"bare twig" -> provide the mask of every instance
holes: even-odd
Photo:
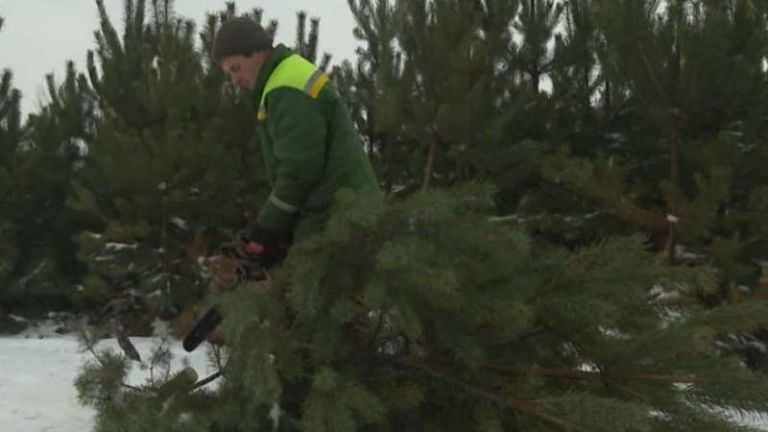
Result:
[[[638,51],[646,69],[652,81],[658,92],[659,96],[669,108],[672,106],[672,102],[670,101],[668,96],[660,82],[646,54],[644,46],[642,42],[638,42]]]
[[[384,311],[380,311],[378,319],[379,318],[370,340],[368,344],[369,349],[370,348],[372,347],[382,328],[385,314]]]
[[[222,376],[223,376],[223,372],[220,370],[216,372],[201,380],[194,384],[194,385],[191,390],[191,391],[204,386],[217,379]]]
[[[437,153],[438,139],[437,132],[433,130],[428,147],[428,151],[427,160],[424,168],[424,172],[422,184],[422,190],[426,190],[429,189],[435,166],[436,157]]]

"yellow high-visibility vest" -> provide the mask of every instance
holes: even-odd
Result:
[[[297,54],[293,54],[282,61],[275,69],[268,79],[260,101],[257,119],[261,121],[267,119],[267,113],[265,105],[266,97],[271,90],[282,87],[288,87],[297,89],[303,91],[312,98],[317,98],[320,92],[329,81],[329,77],[309,61]]]

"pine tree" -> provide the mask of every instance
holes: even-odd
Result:
[[[318,18],[310,18],[310,29],[308,35],[306,31],[306,24],[307,14],[303,11],[297,12],[297,30],[296,43],[293,50],[313,63],[317,64],[320,69],[324,71],[327,70],[331,60],[331,55],[327,53],[323,54],[322,58],[318,63],[319,26],[320,22]]]
[[[408,73],[406,94],[412,97],[405,107],[403,122],[407,139],[412,140],[423,149],[421,189],[428,188],[436,178],[443,177],[442,184],[475,178],[473,167],[464,164],[467,155],[471,154],[472,146],[490,125],[488,121],[487,101],[493,98],[494,65],[504,61],[503,52],[487,50],[494,45],[484,43],[482,26],[490,14],[508,14],[493,18],[503,23],[512,11],[508,1],[494,3],[495,9],[484,7],[482,3],[472,2],[407,0],[398,3],[400,27],[398,40],[404,52],[404,68]]]
[[[71,165],[67,160],[66,148],[59,142],[48,140],[37,133],[33,115],[22,125],[20,107],[21,93],[12,87],[12,73],[6,69],[3,74],[0,86],[0,153],[3,160],[0,191],[3,196],[0,235],[3,243],[0,261],[0,281],[3,287],[0,301],[5,308],[13,308],[18,312],[32,313],[71,307],[69,299],[77,277],[73,260],[74,252],[70,239],[72,232],[69,226],[71,221],[66,214],[62,214]]]
[[[548,0],[521,0],[521,10],[515,23],[515,28],[523,38],[523,42],[517,54],[520,67],[530,81],[531,89],[535,92],[541,91],[541,79],[551,70],[552,64],[551,51],[548,47],[555,29],[559,25],[563,9],[563,4]]]
[[[81,258],[90,270],[84,284],[83,300],[94,306],[123,295],[139,296],[159,307],[176,307],[199,296],[204,280],[199,261],[213,245],[232,238],[232,231],[244,226],[247,210],[253,209],[259,194],[259,178],[255,176],[248,105],[231,86],[223,86],[224,75],[208,61],[206,69],[194,42],[196,33],[193,23],[176,17],[170,1],[153,1],[145,17],[145,1],[125,1],[125,29],[120,37],[106,13],[102,1],[97,1],[102,27],[96,34],[97,50],[88,54],[88,65],[91,85],[98,96],[99,106],[95,137],[89,151],[89,158],[72,198],[72,207],[95,219],[99,226],[78,236]]]
[[[561,130],[566,125],[571,132],[562,138],[566,139],[581,134],[591,133],[593,138],[597,138],[597,133],[602,124],[598,123],[593,100],[598,93],[598,88],[604,85],[605,81],[598,67],[598,58],[604,50],[603,39],[598,30],[594,9],[599,2],[598,0],[575,0],[565,3],[563,12],[562,33],[556,36],[549,73],[552,83],[552,98],[558,112],[556,121]],[[571,140],[579,143],[579,138]]]
[[[592,13],[606,44],[600,67],[603,78],[603,137],[590,153],[576,149],[580,156],[592,158],[564,166],[556,164],[551,177],[570,185],[618,219],[645,228],[654,239],[656,248],[664,251],[673,263],[681,246],[710,255],[725,271],[724,286],[756,279],[756,267],[737,263],[742,260],[727,250],[727,245],[735,241],[742,254],[751,246],[738,238],[748,238],[743,223],[761,225],[757,220],[736,222],[728,214],[748,212],[752,205],[750,179],[763,176],[755,168],[761,164],[763,120],[759,120],[765,95],[761,51],[765,44],[764,15],[759,15],[750,2],[735,1],[725,4],[701,3],[689,8],[682,2],[670,2],[663,13],[657,13],[658,2],[614,2],[593,7]],[[741,79],[728,79],[735,74]],[[715,246],[710,253],[708,245]]]
[[[596,206],[601,215],[600,229],[604,230],[608,219],[616,231],[643,230],[649,235],[651,248],[663,254],[670,264],[711,264],[720,270],[717,289],[699,295],[707,306],[765,297],[765,287],[760,283],[763,241],[762,191],[764,156],[766,76],[763,64],[766,37],[764,8],[748,1],[737,0],[726,2],[668,2],[663,8],[659,2],[596,2],[590,9],[591,20],[597,25],[601,47],[597,51],[603,89],[592,94],[603,119],[593,120],[601,134],[588,141],[592,149],[577,144],[569,146],[570,158],[555,157],[547,173],[549,178],[574,190]],[[747,353],[747,361],[754,363],[753,335],[741,335],[739,344]]]
[[[294,247],[286,263],[265,282],[240,284],[230,293],[210,295],[225,316],[221,329],[226,342],[220,387],[180,395],[159,409],[156,387],[125,388],[128,359],[114,353],[84,368],[76,386],[82,402],[98,408],[97,430],[222,431],[273,429],[313,431],[485,430],[696,431],[746,430],[725,419],[724,408],[737,412],[764,409],[768,396],[764,374],[752,372],[724,338],[751,334],[768,325],[768,303],[757,299],[712,307],[698,300],[712,297],[753,258],[739,255],[762,243],[763,192],[746,175],[761,175],[764,83],[762,56],[765,8],[746,1],[696,3],[668,2],[666,12],[658,14],[658,1],[575,2],[562,6],[540,1],[402,1],[396,2],[350,2],[364,46],[355,69],[350,62],[334,71],[391,191],[401,188],[413,193],[383,201],[342,192],[327,232]],[[104,221],[114,227],[141,202],[109,208],[108,194],[95,195],[93,185],[81,194],[80,204],[94,203],[111,211]],[[101,151],[126,144],[113,136],[130,136],[132,128],[123,114],[107,118]],[[684,257],[677,245],[696,246],[709,252],[678,265]],[[723,183],[725,165],[750,168],[745,175]],[[201,86],[215,93],[217,71],[211,66]],[[231,113],[230,86],[213,105]],[[201,37],[207,47],[218,21],[213,15]],[[149,245],[164,232],[144,222]],[[151,196],[151,186],[119,197]],[[652,233],[657,243],[650,254],[643,230]],[[468,182],[478,178],[493,180],[495,188]],[[584,212],[598,212],[586,228]],[[557,36],[558,18],[566,20],[562,35]],[[499,217],[499,210],[519,210],[510,217]],[[567,230],[576,233],[559,237],[546,234]],[[733,72],[743,80],[725,80]],[[553,92],[542,89],[550,79]]]
[[[508,111],[526,106],[528,101],[518,97],[519,85],[512,71],[514,45],[511,26],[518,14],[518,0],[501,0],[484,2],[428,1],[403,1],[395,2],[350,1],[350,6],[357,22],[356,37],[367,44],[360,50],[357,67],[347,63],[336,73],[351,103],[359,128],[365,136],[369,151],[388,190],[405,191],[437,185],[446,185],[499,174],[509,161],[511,153],[528,153],[509,151],[509,139],[505,133],[510,124]]]
[[[397,33],[395,10],[389,1],[381,0],[373,3],[369,0],[357,2],[349,0],[349,5],[357,25],[353,32],[356,39],[365,42],[365,46],[357,49],[357,62],[354,66],[348,59],[333,70],[333,77],[348,104],[351,114],[365,140],[365,147],[387,192],[392,191],[396,185],[401,187],[411,180],[412,164],[406,153],[402,135],[402,128],[398,125],[401,107],[406,103],[405,90],[399,85],[404,78],[402,68],[402,54],[395,48]]]
[[[12,88],[12,71],[5,69],[0,78],[0,193],[2,197],[0,201],[0,229],[0,268],[0,285],[5,287],[11,274],[15,267],[18,253],[15,246],[15,228],[13,220],[8,216],[14,214],[14,205],[13,198],[17,196],[13,191],[13,172],[21,140],[22,132],[20,122],[21,115],[19,106],[21,95],[17,89]],[[3,289],[0,293],[0,301],[4,302],[7,294]],[[3,20],[0,16],[0,30],[3,25]]]
[[[77,76],[72,62],[68,62],[64,84],[57,88],[52,74],[48,75],[50,103],[39,112],[30,114],[25,126],[24,147],[16,159],[14,166],[16,197],[14,206],[17,246],[19,252],[18,277],[9,284],[9,290],[26,303],[42,302],[37,307],[51,310],[73,307],[72,300],[74,289],[81,275],[72,238],[74,234],[85,226],[74,213],[66,207],[66,198],[70,192],[70,183],[79,167],[83,164],[87,149],[93,135],[94,100],[83,75]]]
[[[268,413],[279,403],[281,429],[312,431],[486,430],[491,431],[744,430],[725,420],[717,409],[728,407],[741,410],[762,409],[767,399],[765,376],[750,372],[736,356],[724,356],[714,348],[719,333],[750,329],[766,322],[768,303],[754,302],[707,311],[689,297],[673,294],[682,290],[705,290],[714,282],[711,272],[668,266],[645,251],[640,237],[618,237],[572,252],[536,240],[521,231],[488,220],[494,209],[494,188],[467,186],[460,189],[417,193],[407,199],[388,202],[340,194],[337,210],[326,234],[296,246],[285,267],[274,274],[271,282],[242,285],[218,299],[224,310],[223,332],[229,344],[221,387],[176,400],[163,414],[151,409],[153,393],[122,388],[120,399],[102,399],[105,390],[120,388],[120,373],[100,382],[97,367],[81,377],[79,389],[82,401],[100,407],[103,425],[131,430],[249,430],[274,427]]]

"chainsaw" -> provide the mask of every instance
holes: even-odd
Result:
[[[222,255],[212,257],[207,260],[209,269],[213,272],[219,284],[228,286],[222,289],[230,289],[240,283],[247,281],[261,281],[267,279],[267,274],[261,262],[253,257],[246,254],[235,244],[226,244],[222,249]],[[192,352],[211,335],[223,320],[223,316],[215,305],[205,312],[183,339],[183,348],[188,352]]]

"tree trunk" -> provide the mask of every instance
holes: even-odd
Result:
[[[427,158],[424,170],[424,175],[422,185],[422,190],[427,190],[430,185],[434,170],[438,143],[438,137],[437,132],[433,131],[431,136]]]

